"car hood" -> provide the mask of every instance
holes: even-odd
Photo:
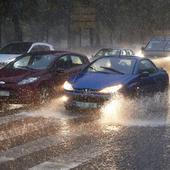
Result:
[[[38,77],[46,73],[46,71],[42,70],[44,71],[40,70],[29,70],[19,69],[13,70],[15,69],[8,69],[4,68],[0,70],[0,81],[3,81],[8,84],[9,83],[16,83],[26,78],[31,77]]]
[[[83,73],[85,74],[81,74],[71,79],[70,81],[75,89],[90,89],[99,90],[106,87],[118,84],[125,84],[130,77],[132,75],[123,74],[125,75],[117,74],[99,73]]]
[[[22,54],[0,54],[0,63],[8,63],[15,59],[17,57],[21,55]]]

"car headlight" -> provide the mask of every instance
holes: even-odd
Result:
[[[121,89],[123,86],[122,84],[118,84],[118,85],[107,87],[99,91],[101,93],[114,93]]]
[[[72,86],[72,84],[67,81],[66,81],[63,86],[64,90],[71,91],[73,91],[74,90]]]
[[[24,79],[19,82],[18,84],[21,85],[32,83],[38,80],[40,78],[38,77],[30,77],[25,79]]]

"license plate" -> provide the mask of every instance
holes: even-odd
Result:
[[[90,108],[89,109],[93,108],[97,108],[97,103],[81,102],[75,102],[75,105],[80,108],[86,109]]]
[[[0,91],[0,96],[9,96],[10,95],[9,91]]]

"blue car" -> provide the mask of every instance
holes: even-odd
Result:
[[[153,94],[157,92],[164,92],[168,87],[169,83],[169,79],[168,75],[166,71],[155,66],[153,62],[146,58],[122,56],[104,56],[94,61],[90,64],[82,71],[78,75],[71,78],[64,83],[64,89],[68,100],[65,104],[65,109],[97,109],[103,106],[104,103],[108,101],[111,97],[115,96],[120,93],[126,96],[133,96]]]

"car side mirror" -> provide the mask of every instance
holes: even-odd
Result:
[[[143,46],[142,45],[141,50],[144,51],[145,47]]]
[[[140,77],[148,77],[150,73],[147,71],[143,71],[140,73]]]

